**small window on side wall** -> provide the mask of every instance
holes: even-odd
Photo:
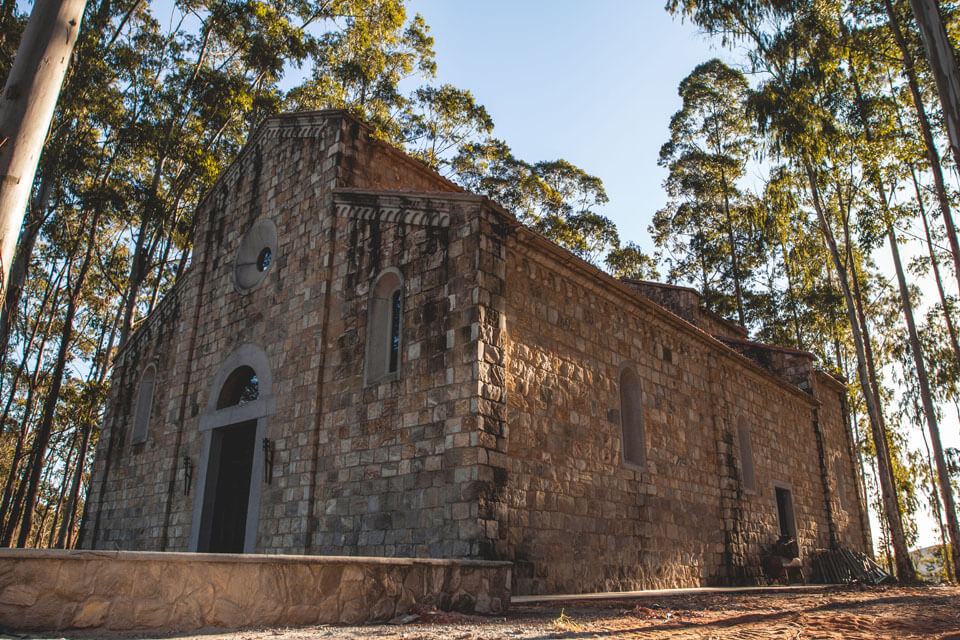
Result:
[[[740,456],[742,485],[744,490],[750,492],[755,492],[757,488],[752,442],[751,431],[745,419],[741,417],[738,424],[738,441]]]
[[[784,538],[791,538],[796,539],[796,524],[794,508],[791,490],[784,486],[775,486],[775,491],[779,529],[780,536]]]
[[[632,368],[624,368],[620,376],[620,409],[623,443],[623,459],[625,463],[641,466],[646,466],[645,436],[643,419],[642,394],[640,379]]]
[[[846,485],[845,481],[843,460],[841,455],[837,455],[833,460],[833,469],[837,495],[839,505],[842,510],[846,511],[848,507],[846,499]]]
[[[399,378],[400,369],[403,301],[403,288],[401,278],[395,270],[390,270],[381,274],[376,280],[372,289],[369,303],[366,335],[365,378],[367,385]]]
[[[143,371],[138,388],[131,440],[131,445],[143,444],[147,438],[149,421],[152,411],[152,403],[156,380],[156,367],[152,363]]]

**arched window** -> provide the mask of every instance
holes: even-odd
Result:
[[[640,379],[632,368],[624,368],[620,376],[620,403],[621,423],[623,435],[623,456],[624,462],[641,466],[646,465],[646,457],[645,436],[643,419],[642,394]]]
[[[738,422],[738,441],[740,456],[742,484],[744,490],[753,492],[757,489],[755,468],[753,452],[751,431],[746,419],[741,416]]]
[[[147,439],[148,427],[152,409],[152,403],[156,379],[156,367],[151,363],[144,371],[139,384],[131,438],[131,445],[144,443]]]
[[[367,333],[365,363],[365,377],[367,384],[397,379],[401,357],[402,307],[402,282],[398,273],[394,270],[388,270],[378,277],[372,290],[368,310]]]
[[[216,409],[221,409],[232,406],[242,406],[257,399],[259,395],[259,381],[254,369],[245,365],[237,368],[228,376],[221,389],[217,402]]]
[[[846,486],[842,456],[838,454],[833,460],[833,470],[835,481],[837,496],[840,508],[845,511],[848,507],[846,497]]]

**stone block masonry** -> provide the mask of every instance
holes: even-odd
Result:
[[[323,624],[356,624],[388,620],[409,612],[415,604],[435,605],[443,609],[482,613],[500,613],[509,607],[511,571],[509,563],[465,560],[400,559],[353,557],[317,557],[278,555],[192,554],[186,553],[1,550],[0,555],[0,626],[29,630],[187,631],[265,626]]]
[[[284,114],[266,121],[199,205],[191,268],[118,354],[83,522],[81,545],[104,550],[454,558],[515,561],[512,588],[519,594],[756,583],[763,556],[784,530],[797,538],[802,554],[833,545],[870,549],[842,383],[817,369],[810,353],[752,342],[744,329],[703,309],[693,289],[633,280],[618,281],[532,231],[486,197],[470,194],[371,135],[370,130],[342,111]],[[227,381],[245,371],[256,374],[257,396],[242,406]],[[139,414],[139,391],[155,375],[152,410]]]

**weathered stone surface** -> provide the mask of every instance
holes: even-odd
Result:
[[[216,491],[205,475],[219,440],[241,418],[242,407],[217,408],[227,368],[251,363],[232,359],[255,348],[262,357],[257,374],[266,396],[261,401],[244,545],[248,552],[499,559],[515,561],[514,592],[543,593],[756,582],[762,557],[779,533],[776,488],[791,492],[796,533],[803,554],[836,543],[869,551],[868,523],[859,496],[856,463],[839,382],[816,370],[810,354],[750,342],[745,330],[701,308],[696,290],[653,283],[615,280],[531,231],[487,199],[470,194],[374,138],[362,124],[339,112],[279,115],[264,124],[198,207],[191,268],[119,353],[83,521],[81,545],[101,549],[191,551],[210,548],[209,518]],[[258,574],[249,581],[309,610],[305,582],[348,593],[335,614],[359,615],[354,595],[371,591],[407,601],[419,593],[465,607],[495,606],[504,583],[418,568],[395,580],[388,571],[359,579],[343,565],[288,582]],[[378,333],[368,331],[378,278],[387,272],[402,280],[396,370],[368,377],[365,357]],[[267,221],[276,228],[276,255],[257,286],[240,291],[233,278],[238,252],[248,231]],[[211,601],[230,573],[214,566],[188,569],[180,593],[170,585],[165,597]],[[158,370],[146,443],[129,444],[138,383],[150,363]],[[624,424],[643,424],[642,456],[624,456]],[[628,367],[638,387],[625,420],[620,376]],[[90,591],[101,596],[115,591],[123,576],[106,575]],[[240,593],[233,606],[274,611]],[[756,487],[743,478],[752,461]]]
[[[237,628],[261,625],[339,623],[350,624],[387,620],[410,611],[416,603],[455,603],[466,609],[496,614],[507,605],[510,591],[510,564],[501,562],[360,558],[328,558],[312,556],[258,556],[122,552],[104,553],[0,549],[0,626],[22,629],[190,630],[209,627]],[[466,584],[460,573],[485,577],[477,589],[496,588],[496,592],[481,594],[479,609],[475,592],[468,602],[461,589],[449,586]],[[84,593],[68,584],[93,585],[101,576],[110,576],[115,591],[105,594]],[[427,570],[435,577],[428,585],[420,576]],[[28,583],[13,582],[23,576],[39,576]],[[153,581],[145,589],[140,582],[147,576]]]
[[[28,607],[34,605],[42,593],[36,587],[32,586],[13,584],[9,584],[0,594],[0,604],[24,607]]]
[[[92,597],[86,599],[80,604],[72,623],[77,628],[102,627],[110,607],[110,601],[99,597]]]

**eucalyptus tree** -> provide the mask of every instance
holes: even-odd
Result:
[[[790,159],[805,176],[810,200],[844,300],[849,328],[857,356],[857,372],[876,447],[879,481],[886,519],[891,535],[898,578],[912,582],[916,577],[908,552],[897,488],[894,484],[891,459],[878,390],[876,367],[870,356],[868,329],[861,295],[855,295],[860,276],[848,271],[853,253],[849,231],[849,209],[851,205],[850,179],[840,177],[840,171],[850,171],[830,161],[846,142],[838,124],[839,111],[849,99],[842,74],[834,72],[843,58],[837,47],[838,23],[826,19],[805,3],[788,0],[755,0],[748,2],[669,0],[668,9],[690,15],[696,23],[711,33],[722,34],[728,39],[746,41],[751,48],[751,61],[768,76],[751,101],[762,131],[771,139],[774,151]],[[838,242],[834,229],[836,219],[842,223],[844,246]]]
[[[402,123],[403,131],[403,143],[413,156],[420,159],[429,166],[445,174],[450,174],[452,158],[465,145],[491,134],[494,128],[494,122],[484,106],[475,101],[471,93],[448,84],[440,87],[422,86],[414,92],[411,111]]]
[[[916,123],[922,138],[927,160],[926,167],[933,179],[936,198],[946,230],[946,236],[950,246],[956,281],[960,284],[960,246],[952,215],[952,206],[946,189],[939,150],[934,138],[934,134],[921,88],[914,49],[908,39],[911,32],[904,29],[905,20],[904,13],[895,5],[893,0],[883,0],[883,9],[887,18],[887,26],[899,52],[901,63],[900,73],[906,81],[916,118]],[[956,356],[960,360],[960,347],[955,346]]]
[[[938,0],[910,0],[918,29],[922,37],[930,66],[935,79],[951,150],[955,163],[960,167],[960,69],[956,57],[956,52],[945,27]]]
[[[522,222],[587,261],[599,264],[610,251],[621,249],[619,234],[614,223],[600,212],[600,208],[609,201],[601,179],[563,159],[530,163],[516,158],[504,141],[487,139],[461,146],[460,152],[450,161],[454,180],[469,190],[488,196],[509,210]],[[628,259],[627,254],[621,254],[622,259]]]
[[[671,138],[661,149],[659,163],[670,170],[664,186],[671,200],[667,207],[655,215],[652,228],[658,246],[688,247],[687,251],[675,256],[674,272],[692,275],[699,269],[702,295],[709,302],[715,302],[711,286],[718,261],[723,267],[715,280],[715,288],[730,282],[733,286],[733,306],[740,324],[745,327],[747,323],[744,307],[745,286],[749,276],[749,260],[744,260],[744,234],[751,226],[745,213],[749,208],[738,186],[755,145],[749,121],[744,110],[748,88],[744,75],[716,58],[697,66],[679,85],[682,108],[673,115],[670,124]],[[690,243],[677,242],[677,235],[690,237]]]
[[[129,81],[133,90],[126,105],[129,119],[122,131],[129,135],[124,142],[140,155],[141,169],[133,175],[139,196],[134,203],[134,250],[124,295],[123,342],[129,337],[141,303],[141,289],[166,234],[191,214],[194,204],[240,147],[254,123],[282,108],[282,94],[277,86],[287,67],[304,61],[318,46],[310,25],[336,18],[340,11],[354,11],[359,3],[316,0],[286,0],[268,5],[240,0],[179,1],[173,5],[182,22],[190,18],[199,21],[195,34],[176,24],[169,34],[163,34],[153,20],[143,22],[157,46],[150,65]]]
[[[435,54],[428,26],[419,14],[408,20],[403,0],[349,0],[333,18],[333,28],[320,36],[317,47],[310,55],[310,76],[290,91],[287,97],[287,105],[295,109],[338,108],[347,109],[373,126],[377,136],[399,144],[404,138],[404,124],[409,114],[411,100],[401,87],[402,81],[418,79],[424,81],[434,78],[436,68]]]
[[[656,281],[661,278],[654,257],[646,253],[634,242],[627,242],[626,244],[610,250],[604,260],[607,269],[614,277]]]
[[[923,350],[914,316],[914,306],[906,280],[905,270],[901,258],[895,224],[903,215],[891,201],[897,190],[897,170],[900,165],[897,151],[900,147],[901,132],[891,100],[884,94],[886,75],[877,72],[878,61],[882,56],[857,54],[869,51],[874,41],[870,28],[863,31],[848,28],[841,15],[842,46],[847,50],[848,74],[853,98],[852,123],[865,177],[872,187],[873,198],[864,193],[868,206],[872,204],[876,214],[862,217],[861,230],[868,241],[871,236],[887,236],[897,279],[900,305],[906,327],[914,373],[921,401],[923,417],[930,435],[929,441],[936,466],[949,536],[952,544],[953,566],[960,566],[960,527],[941,442],[938,415],[934,403]]]
[[[767,269],[771,270],[769,289],[769,303],[758,309],[757,338],[766,342],[812,351],[827,366],[837,371],[844,370],[844,348],[848,340],[841,321],[843,314],[843,298],[829,272],[824,276],[822,266],[829,261],[817,224],[812,224],[806,209],[805,178],[787,163],[771,167],[758,204],[761,210],[758,216],[763,229],[761,238],[768,255]]]
[[[0,102],[0,220],[0,301],[4,298],[13,257],[38,162],[80,27],[86,0],[54,0],[35,3],[5,84]],[[4,13],[9,13],[11,9],[4,7]]]

